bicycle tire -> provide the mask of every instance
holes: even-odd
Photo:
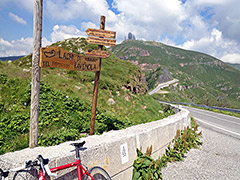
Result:
[[[31,169],[29,170],[20,170],[15,173],[13,177],[13,180],[37,180],[39,179],[38,176],[37,170]]]
[[[111,180],[111,178],[107,172],[102,168],[98,166],[96,166],[92,167],[89,171],[90,175],[95,179],[93,179],[87,175],[84,180]]]

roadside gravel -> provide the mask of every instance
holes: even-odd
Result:
[[[205,127],[201,127],[203,134],[203,139],[202,137],[203,145],[198,149],[193,149],[186,154],[186,158],[184,158],[184,162],[180,162],[168,163],[166,167],[162,169],[163,177],[164,180],[240,180],[240,139],[229,136],[229,135],[214,131]]]

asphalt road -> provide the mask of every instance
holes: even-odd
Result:
[[[190,111],[190,115],[194,117],[199,123],[213,130],[233,136],[240,139],[240,118],[235,117],[222,114],[200,109],[184,106],[184,108],[189,110]]]
[[[151,95],[157,92],[161,89],[170,85],[171,84],[176,83],[174,82],[178,82],[178,79],[174,79],[172,80],[164,83],[158,84],[158,86],[156,88],[149,92],[149,95]]]
[[[240,118],[236,118],[234,117],[212,112],[188,107],[183,107],[190,111],[192,116],[197,120],[200,125],[200,129],[203,134],[203,139],[202,137],[203,145],[198,149],[191,149],[186,155],[184,162],[180,162],[168,163],[166,167],[162,169],[163,177],[164,180],[231,180],[240,180]]]

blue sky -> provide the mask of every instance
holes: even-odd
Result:
[[[226,62],[240,63],[240,13],[239,9],[240,5],[240,0],[144,0],[43,0],[43,47],[54,42],[73,37],[86,37],[85,29],[90,28],[98,28],[100,16],[105,14],[106,18],[106,29],[116,31],[117,33],[117,43],[121,43],[125,36],[127,36],[128,32],[132,32],[140,40],[152,40],[186,49],[200,51],[216,57]],[[0,56],[26,55],[32,51],[33,17],[33,4],[34,0],[0,0]]]

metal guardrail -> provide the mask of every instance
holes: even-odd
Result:
[[[197,104],[191,103],[176,102],[164,101],[158,101],[161,102],[167,103],[178,104],[187,105],[191,105],[199,107],[207,108],[212,109],[217,109],[223,111],[227,111],[235,113],[240,113],[240,110],[238,109],[224,108],[223,107],[209,106]]]

